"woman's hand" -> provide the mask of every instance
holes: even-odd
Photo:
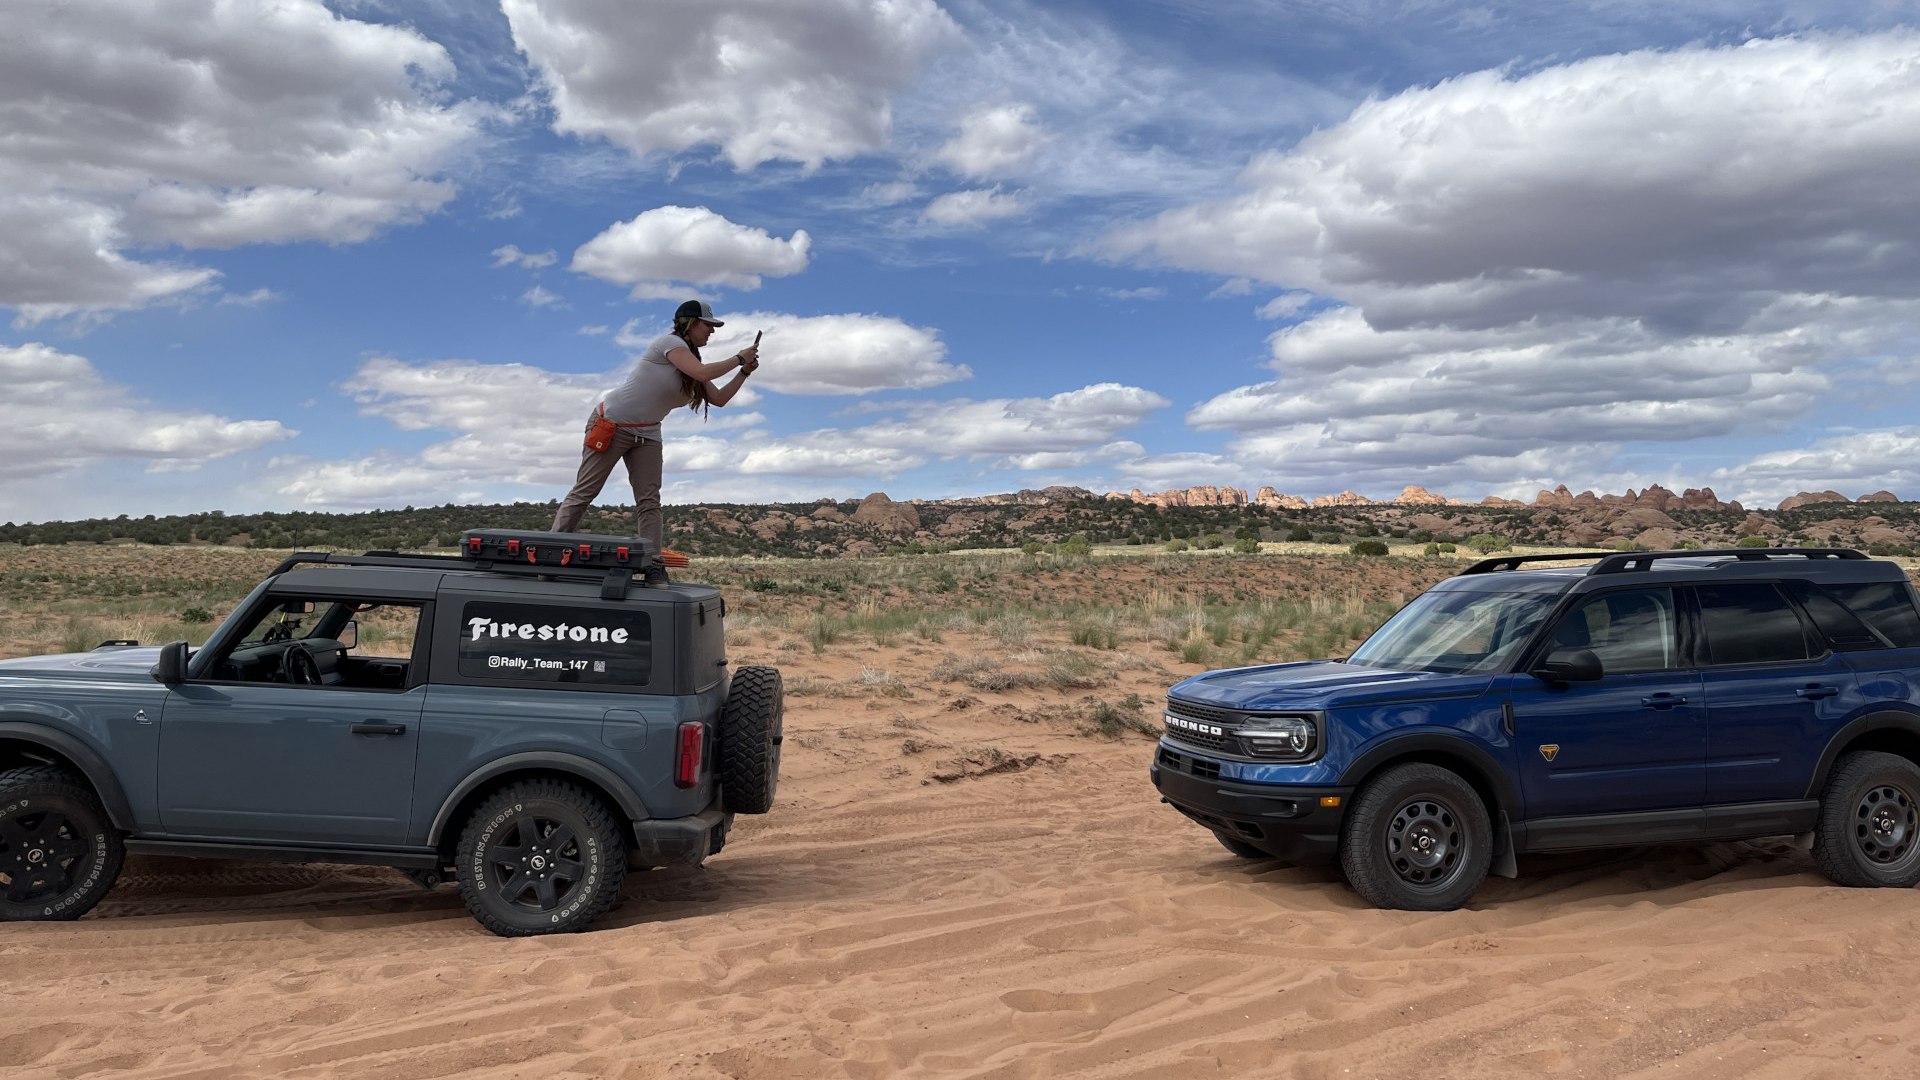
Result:
[[[740,368],[750,372],[758,366],[758,348],[757,343],[741,350],[734,356]]]

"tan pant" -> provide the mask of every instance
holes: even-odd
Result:
[[[621,427],[607,450],[599,453],[583,446],[581,463],[575,484],[558,509],[552,527],[555,532],[572,532],[606,483],[616,462],[625,462],[637,513],[636,535],[663,546],[663,518],[660,501],[663,445],[658,437],[658,427],[650,430],[655,434],[642,438],[633,428]]]

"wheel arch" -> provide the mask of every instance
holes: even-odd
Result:
[[[1458,773],[1481,796],[1497,829],[1503,814],[1517,819],[1521,808],[1517,793],[1507,772],[1489,752],[1462,736],[1426,732],[1390,737],[1362,754],[1341,774],[1340,785],[1357,788],[1386,768],[1410,762],[1434,764]]]
[[[1804,798],[1818,798],[1823,791],[1836,761],[1843,753],[1872,750],[1896,754],[1920,766],[1920,715],[1896,710],[1882,710],[1857,718],[1845,725],[1828,741],[1810,779]]]
[[[26,722],[0,722],[0,769],[27,763],[55,764],[72,770],[85,779],[100,800],[113,826],[124,832],[134,832],[135,822],[131,806],[112,769],[100,753],[78,737],[48,725]]]
[[[444,799],[431,824],[427,843],[445,849],[457,837],[458,823],[493,792],[509,784],[528,779],[558,779],[579,784],[612,806],[618,813],[629,844],[633,843],[633,822],[651,817],[637,793],[610,768],[581,756],[559,752],[537,751],[512,754],[492,761],[474,770]]]

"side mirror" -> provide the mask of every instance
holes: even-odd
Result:
[[[336,638],[344,650],[353,650],[357,645],[357,620],[349,620],[340,630]]]
[[[177,685],[185,681],[188,650],[186,641],[174,641],[162,647],[158,662],[150,671],[156,681],[168,686]]]
[[[1534,677],[1551,682],[1582,682],[1599,680],[1603,675],[1602,665],[1598,657],[1589,649],[1561,649],[1552,652],[1530,672]]]

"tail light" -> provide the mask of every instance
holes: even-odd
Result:
[[[698,722],[687,722],[680,725],[678,732],[675,785],[682,788],[690,788],[698,783],[704,760],[707,729],[705,724]]]

